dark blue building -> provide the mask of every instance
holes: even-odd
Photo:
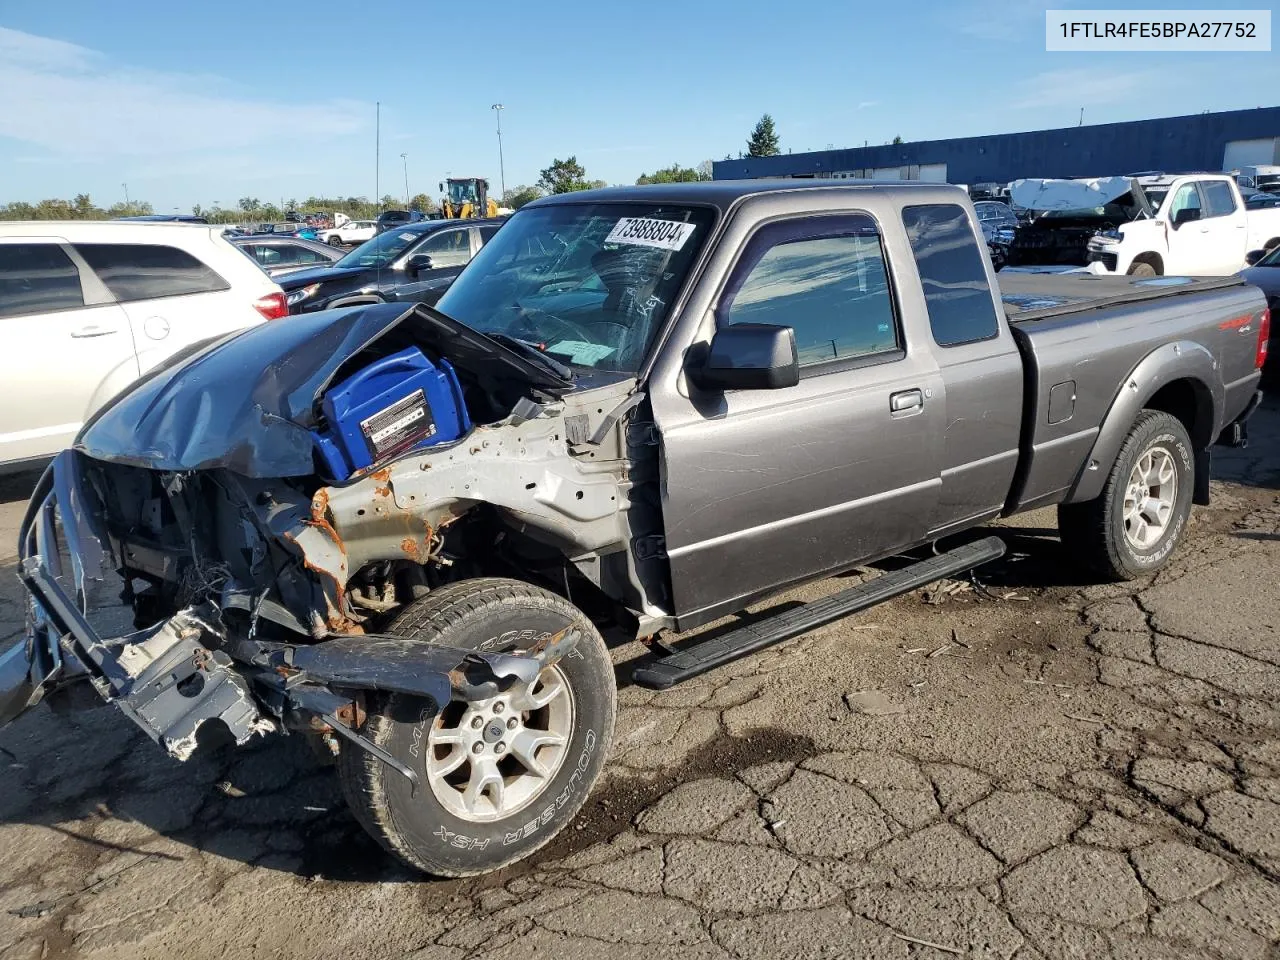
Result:
[[[858,177],[920,180],[966,184],[1001,183],[1024,177],[1068,178],[1127,174],[1151,170],[1169,172],[1234,170],[1245,165],[1280,164],[1280,106],[997,135],[848,148],[714,162],[714,179],[740,179],[758,177]]]

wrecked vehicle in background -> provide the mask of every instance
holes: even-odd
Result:
[[[422,871],[457,876],[493,870],[531,854],[565,827],[585,801],[609,751],[616,709],[615,670],[600,627],[642,640],[707,624],[792,586],[934,543],[935,553],[830,595],[641,659],[632,680],[662,689],[882,601],[1002,556],[1002,542],[971,530],[996,516],[1057,504],[1065,548],[1104,579],[1134,578],[1161,568],[1181,539],[1193,504],[1207,502],[1210,445],[1242,442],[1265,349],[1268,314],[1260,293],[1235,279],[1157,285],[1123,278],[1014,276],[997,291],[971,205],[961,188],[926,184],[811,186],[801,180],[665,184],[546,197],[519,210],[453,283],[438,308],[382,304],[305,314],[189,349],[104,408],[40,480],[20,531],[20,573],[29,595],[27,638],[0,654],[0,723],[49,695],[92,687],[180,760],[218,731],[240,743],[267,731],[306,733],[329,745],[354,816],[389,850]],[[135,632],[107,631],[90,596],[116,578]]]
[[[1088,180],[1019,180],[1010,185],[1014,203],[1038,212],[1034,219],[1008,234],[1008,266],[1087,266],[1091,272],[1149,277],[1166,275],[1227,276],[1243,268],[1247,252],[1280,240],[1280,209],[1247,209],[1232,178],[1224,174],[1145,174],[1140,176],[1099,178]]]
[[[1013,228],[1006,228],[997,234],[997,242],[1003,246],[1005,263],[1009,266],[1086,266],[1090,261],[1090,242],[1096,235],[1137,219],[1152,216],[1153,210],[1147,196],[1135,179],[1128,177],[1106,177],[1087,180],[1061,180],[1027,179],[1014,181],[1009,187],[1012,203],[1030,213],[1025,223]]]

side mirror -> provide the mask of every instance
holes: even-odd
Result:
[[[799,366],[793,328],[768,324],[744,323],[721,328],[713,337],[703,364],[690,370],[692,379],[703,388],[719,390],[758,389],[774,389],[795,386],[799,381]]]
[[[1255,266],[1268,252],[1264,250],[1256,249],[1247,253],[1245,257],[1245,263],[1249,266]]]
[[[444,185],[441,181],[438,185],[438,191],[441,193],[445,192],[444,191]]]
[[[1175,227],[1188,222],[1199,220],[1201,216],[1201,210],[1198,208],[1183,208],[1176,212],[1172,223]]]
[[[430,255],[424,254],[414,254],[406,261],[405,268],[409,274],[414,275],[423,272],[432,270],[434,266]]]

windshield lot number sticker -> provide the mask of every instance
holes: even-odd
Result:
[[[695,230],[696,225],[682,222],[643,218],[621,218],[603,242],[644,246],[677,251],[681,249]]]

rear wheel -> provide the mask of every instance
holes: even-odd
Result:
[[[585,801],[603,765],[612,735],[617,702],[612,663],[600,634],[579,610],[561,597],[517,581],[489,578],[451,583],[408,606],[388,627],[389,634],[491,652],[518,652],[571,625],[582,633],[577,647],[531,682],[484,701],[448,704],[442,711],[422,699],[395,694],[370,706],[363,734],[416,771],[422,782],[414,796],[406,778],[359,749],[344,749],[338,762],[345,794],[358,821],[388,849],[413,867],[441,876],[463,876],[491,871],[525,857],[544,845],[569,823]]]
[[[1167,413],[1147,410],[1140,413],[1120,450],[1101,495],[1092,501],[1059,506],[1058,525],[1063,544],[1080,562],[1110,580],[1130,580],[1154,572],[1164,564],[1181,538],[1191,511],[1194,482],[1194,454],[1190,438],[1181,422]]]

